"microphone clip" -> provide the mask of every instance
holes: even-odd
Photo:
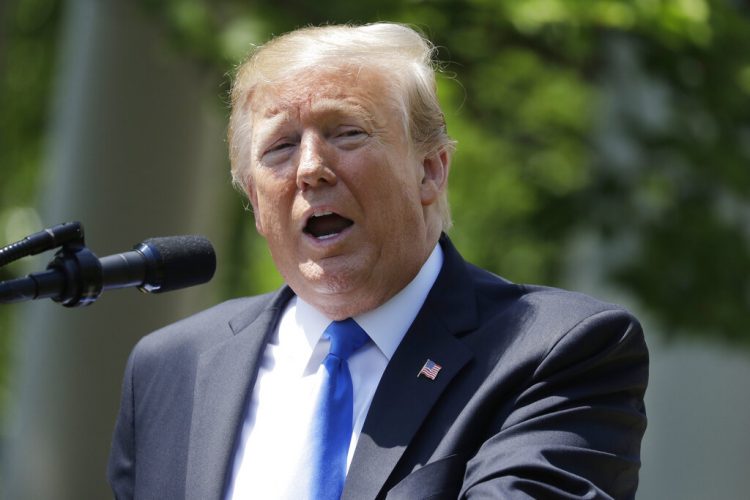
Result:
[[[48,265],[46,271],[29,274],[26,278],[21,278],[0,283],[0,303],[9,303],[24,300],[48,297],[66,307],[77,307],[91,304],[100,296],[103,286],[103,271],[101,262],[93,252],[85,246],[83,227],[80,222],[68,222],[41,231],[0,249],[0,266],[27,256],[60,247]]]
[[[88,305],[96,301],[102,291],[103,280],[102,265],[98,258],[83,242],[83,238],[79,241],[64,243],[47,267],[48,270],[56,270],[65,276],[64,281],[65,285],[58,295],[51,297],[53,301],[59,302],[66,307],[75,307]]]

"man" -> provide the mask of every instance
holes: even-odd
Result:
[[[566,291],[513,284],[464,262],[445,235],[450,222],[445,192],[452,149],[436,96],[430,44],[410,28],[386,23],[357,27],[335,26],[298,30],[267,43],[240,68],[233,88],[229,143],[234,180],[249,196],[257,227],[287,285],[273,294],[230,301],[144,337],[128,360],[108,475],[116,497],[220,499],[249,498],[633,498],[637,483],[640,443],[646,424],[643,399],[647,378],[647,353],[639,323],[621,308]],[[355,337],[362,338],[343,355],[336,350]]]

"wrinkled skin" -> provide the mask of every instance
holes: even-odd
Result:
[[[436,244],[442,229],[437,203],[447,181],[449,157],[443,150],[426,154],[416,152],[406,134],[397,102],[381,75],[371,70],[349,71],[341,69],[298,73],[279,82],[263,85],[256,89],[251,100],[252,123],[250,167],[244,183],[254,211],[257,230],[265,237],[277,267],[294,292],[333,319],[342,319],[373,309],[388,300],[412,280]],[[330,213],[336,222],[330,234],[320,237],[310,234],[309,217]]]

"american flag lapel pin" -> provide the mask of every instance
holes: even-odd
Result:
[[[423,366],[418,373],[417,378],[423,375],[431,380],[435,380],[442,366],[436,363],[430,359],[427,359]]]

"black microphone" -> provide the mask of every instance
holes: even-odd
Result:
[[[174,236],[148,239],[135,246],[133,251],[108,256],[100,259],[103,273],[103,290],[135,286],[146,293],[159,293],[193,286],[210,281],[215,271],[216,261],[214,250],[209,240],[199,236]]]
[[[159,293],[188,287],[208,282],[214,275],[216,264],[215,252],[209,240],[199,236],[175,236],[148,239],[134,247],[133,251],[107,256],[99,259],[85,247],[60,251],[45,271],[0,283],[0,303],[10,303],[45,298],[50,298],[69,307],[89,304],[96,300],[102,291],[116,288],[135,287],[146,293]]]

